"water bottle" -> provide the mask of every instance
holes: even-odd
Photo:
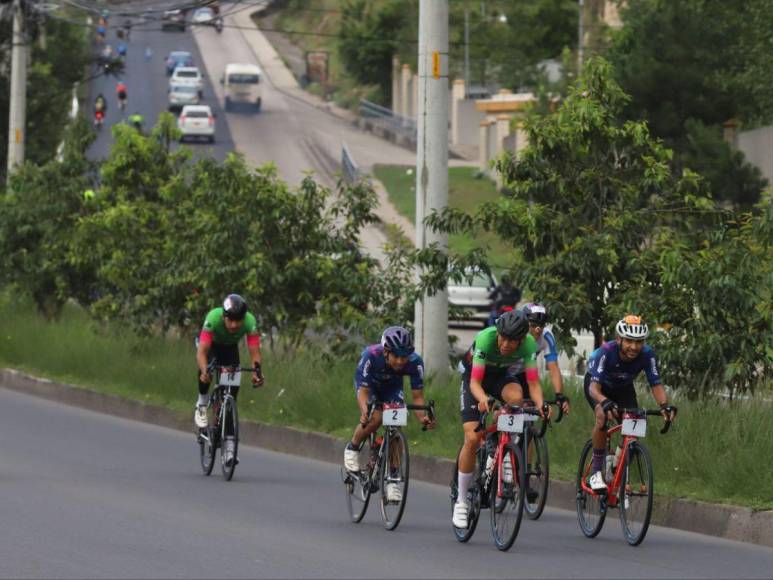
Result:
[[[494,457],[491,455],[487,455],[486,463],[485,468],[485,475],[487,479],[490,478],[493,472],[494,461]]]
[[[614,468],[613,464],[615,457],[611,455],[606,455],[606,463],[605,478],[607,482],[611,482],[613,478]]]

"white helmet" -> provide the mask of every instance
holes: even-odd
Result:
[[[629,314],[619,321],[616,326],[616,334],[622,338],[637,340],[642,340],[647,338],[649,332],[648,327],[642,320],[640,316]]]

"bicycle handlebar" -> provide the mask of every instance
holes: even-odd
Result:
[[[435,415],[435,400],[429,400],[427,405],[406,404],[406,410],[419,410],[426,411],[430,421],[434,421]],[[378,402],[368,403],[368,412],[367,416],[368,420],[366,423],[360,423],[361,427],[365,428],[370,419],[375,409],[382,408],[384,403]],[[422,427],[422,431],[426,431],[428,426],[424,425]]]
[[[211,372],[217,370],[229,372],[235,372],[239,371],[248,372],[252,373],[253,372],[257,373],[258,377],[262,379],[262,368],[259,363],[255,363],[255,366],[251,368],[249,367],[232,366],[226,365],[221,365],[217,364],[217,361],[213,360],[209,362],[207,368],[208,372]],[[255,385],[252,386],[255,388]]]
[[[618,408],[620,413],[629,413],[642,414],[646,416],[657,416],[662,417],[663,411],[672,411],[676,415],[678,411],[678,407],[670,405],[660,409],[654,410],[650,410],[642,408]],[[672,420],[666,418],[664,426],[660,431],[661,434],[666,434],[670,429],[672,425]]]
[[[490,412],[498,410],[504,407],[512,409],[521,409],[524,414],[539,416],[541,416],[540,411],[533,407],[527,407],[500,403],[495,401],[494,397],[489,397],[487,401],[491,411],[482,413],[480,417],[478,426],[476,427],[475,432],[479,432],[485,429],[485,422]],[[546,431],[549,420],[547,411],[548,403],[544,401],[542,411],[544,415],[543,420],[543,424],[537,437],[542,437]]]

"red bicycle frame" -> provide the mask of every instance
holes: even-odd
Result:
[[[497,469],[497,498],[502,499],[502,485],[504,454],[504,446],[513,441],[510,433],[504,431],[500,432],[497,427],[497,420],[500,414],[510,415],[514,413],[500,409],[494,412],[492,424],[483,431],[479,432],[480,446],[485,448],[485,438],[495,433],[499,433],[497,448],[493,459]],[[513,474],[514,481],[519,487],[521,483],[518,479],[519,474],[513,457],[511,458],[511,470]]]

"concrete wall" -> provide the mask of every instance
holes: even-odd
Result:
[[[462,145],[475,146],[479,145],[479,130],[481,121],[485,120],[485,113],[476,109],[475,100],[458,100],[456,106],[456,119],[452,121],[452,126],[455,122],[456,128],[455,132],[456,139],[453,143]]]
[[[739,132],[737,139],[737,148],[744,153],[748,161],[759,167],[765,177],[773,184],[773,126],[769,126],[749,131]]]

